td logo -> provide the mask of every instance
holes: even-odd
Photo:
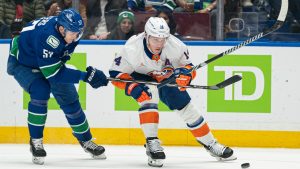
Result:
[[[73,53],[70,60],[67,62],[66,66],[73,69],[76,69],[84,71],[86,67],[86,53]],[[76,89],[79,95],[79,100],[81,105],[84,110],[86,109],[86,85],[84,82],[80,81],[79,84],[75,84]],[[50,98],[48,102],[48,110],[60,110],[60,108],[52,94],[51,94]],[[23,109],[28,109],[28,102],[30,101],[30,97],[28,93],[24,91],[23,92]]]
[[[242,76],[242,80],[222,90],[216,91],[208,91],[207,112],[237,112],[260,113],[271,113],[271,55],[227,55],[227,56],[212,63],[208,65],[208,84],[212,84],[217,83],[230,77],[234,75],[238,75]],[[210,55],[209,58],[210,58],[215,55]]]

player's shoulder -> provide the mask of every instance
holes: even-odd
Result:
[[[125,47],[135,47],[141,45],[142,40],[143,42],[144,37],[144,33],[141,33],[139,34],[131,36],[127,41],[126,40]]]
[[[183,53],[187,50],[187,46],[179,39],[172,35],[169,36],[171,37],[169,37],[165,46],[163,50],[165,52],[163,53],[168,53],[170,55],[171,53],[172,57],[181,57]]]
[[[40,40],[42,45],[46,48],[53,51],[60,51],[62,47],[63,48],[65,44],[64,40],[57,30],[56,25],[52,24],[49,23],[44,29],[44,30],[41,31],[40,36]]]
[[[63,44],[62,46],[63,41],[57,36],[54,34],[42,34],[41,41],[41,43],[43,47],[48,49],[49,50],[57,52],[61,50],[62,47],[63,49]]]
[[[134,35],[128,39],[122,49],[119,54],[130,63],[132,64],[138,60],[142,54],[144,48],[143,47],[143,35],[141,34],[137,34],[139,35]]]
[[[125,45],[124,46],[123,50],[127,51],[125,52],[132,55],[134,53],[138,53],[136,52],[140,49],[144,49],[142,48],[141,48],[143,44],[144,35],[141,33],[142,34],[134,35],[126,41]]]
[[[171,36],[169,37],[167,45],[173,46],[178,48],[179,47],[186,47],[186,45],[179,39],[173,35],[169,35]]]

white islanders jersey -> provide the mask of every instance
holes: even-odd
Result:
[[[147,75],[153,71],[160,71],[166,66],[172,66],[175,68],[187,65],[192,63],[189,59],[189,53],[186,45],[177,38],[172,35],[168,38],[164,47],[159,55],[153,55],[149,50],[146,45],[145,32],[137,35],[132,36],[126,43],[121,52],[117,54],[111,67],[109,71],[116,71],[122,73],[126,73],[130,74],[134,72]]]

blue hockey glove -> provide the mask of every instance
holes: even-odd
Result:
[[[92,67],[93,66],[90,66],[86,68],[87,74],[85,78],[82,80],[88,83],[94,88],[98,88],[102,86],[107,86],[108,82],[106,75],[100,70],[97,69]]]
[[[133,83],[127,83],[125,89],[125,93],[127,96],[131,96],[137,101],[140,103],[151,99],[152,95],[148,90],[149,90],[149,88],[143,84]]]
[[[60,58],[61,60],[64,64],[69,60],[71,59],[70,55],[65,55],[67,56],[64,56]]]

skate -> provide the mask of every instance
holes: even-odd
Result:
[[[153,138],[155,139],[148,139],[146,140],[146,144],[144,145],[146,149],[146,153],[148,157],[148,165],[154,167],[162,167],[163,165],[163,161],[165,158],[165,152],[164,154],[163,149],[160,144],[161,144],[160,140],[157,138]]]
[[[229,147],[227,147],[219,143],[215,140],[213,143],[207,146],[201,143],[204,147],[210,154],[210,155],[214,157],[219,161],[228,161],[235,160],[238,158],[233,155],[233,150]]]
[[[89,141],[79,141],[80,145],[81,145],[85,152],[89,153],[92,157],[92,158],[97,159],[106,159],[105,153],[103,152],[105,152],[105,148],[102,146],[98,145],[91,140]]]
[[[42,138],[38,139],[34,139],[30,138],[30,153],[31,151],[33,158],[32,156],[32,161],[34,164],[43,165],[44,163],[44,157],[46,157],[46,151],[44,149],[43,144],[43,140]]]

